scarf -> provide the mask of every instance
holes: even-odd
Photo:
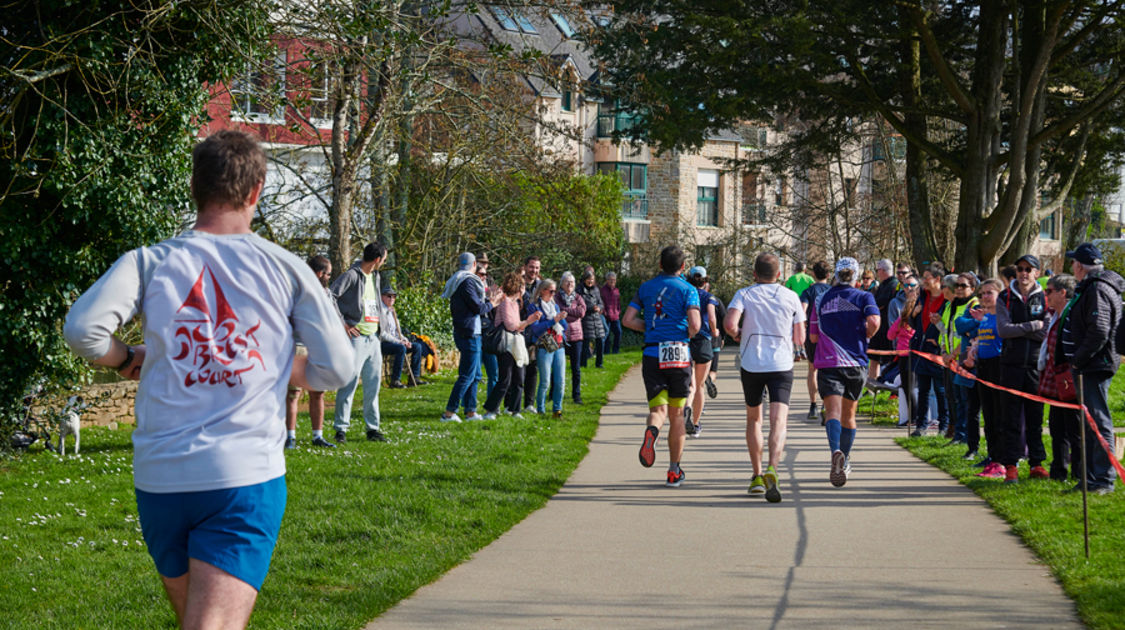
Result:
[[[483,281],[475,274],[467,270],[462,269],[457,271],[448,279],[441,296],[444,299],[450,299],[463,282],[469,279],[472,279],[479,283],[482,291],[484,287]]]

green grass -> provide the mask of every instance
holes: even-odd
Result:
[[[564,419],[533,417],[454,425],[437,422],[456,375],[445,372],[432,384],[413,389],[384,390],[380,398],[387,444],[366,442],[357,404],[348,443],[337,450],[311,449],[307,416],[303,411],[297,425],[300,448],[288,452],[288,506],[272,565],[250,622],[252,628],[357,628],[464,560],[545,503],[558,490],[584,456],[607,395],[628,367],[640,360],[638,349],[606,357],[606,368],[583,370],[583,407],[564,402]],[[115,430],[96,428],[83,430],[82,456],[63,459],[41,449],[0,459],[0,611],[0,628],[174,628],[174,618],[141,538],[133,493],[130,428]]]
[[[961,459],[965,448],[943,447],[944,437],[898,438],[897,442],[921,459],[949,473],[988,502],[993,508],[1050,568],[1074,601],[1084,622],[1094,629],[1125,628],[1125,563],[1121,563],[1121,554],[1125,547],[1125,489],[1108,496],[1089,495],[1090,548],[1092,552],[1088,561],[1084,555],[1081,493],[1063,493],[1074,484],[1045,480],[1027,480],[1027,462],[1021,464],[1021,481],[1017,484],[1005,484],[1000,480],[979,478],[974,475],[980,471]],[[1050,454],[1050,439],[1045,435],[1046,450]]]

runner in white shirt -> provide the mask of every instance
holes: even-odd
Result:
[[[740,342],[741,377],[746,405],[746,440],[754,474],[747,492],[752,495],[765,494],[767,501],[781,502],[776,466],[780,465],[786,434],[790,394],[793,381],[794,349],[802,346],[805,336],[805,315],[797,294],[779,283],[780,267],[778,256],[771,254],[760,254],[755,261],[754,274],[757,284],[739,290],[729,304],[724,324],[727,332]],[[763,442],[761,406],[765,389],[769,391],[770,409],[769,460],[764,472],[762,465]]]

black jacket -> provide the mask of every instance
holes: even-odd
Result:
[[[1035,283],[1031,294],[1025,299],[1012,282],[998,297],[996,310],[997,332],[1002,339],[1001,365],[1016,366],[1037,372],[1039,350],[1046,335],[1047,311],[1045,294],[1039,284]]]
[[[1121,318],[1122,308],[1121,294],[1125,289],[1125,279],[1110,269],[1089,274],[1076,288],[1077,298],[1071,306],[1063,323],[1056,362],[1069,362],[1074,371],[1085,374],[1114,372],[1118,368],[1120,360],[1114,346],[1115,334]]]
[[[595,284],[592,288],[583,283],[576,288],[576,292],[582,297],[588,309],[582,319],[582,326],[584,339],[601,339],[606,337],[607,333],[603,321],[603,313],[594,311],[595,305],[604,311],[604,306],[599,287]]]

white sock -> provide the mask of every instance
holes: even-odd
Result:
[[[296,431],[295,429],[293,430],[289,430],[287,431],[289,439],[295,439],[296,437]]]
[[[323,430],[313,430],[312,433],[314,439],[319,438],[323,438]]]

